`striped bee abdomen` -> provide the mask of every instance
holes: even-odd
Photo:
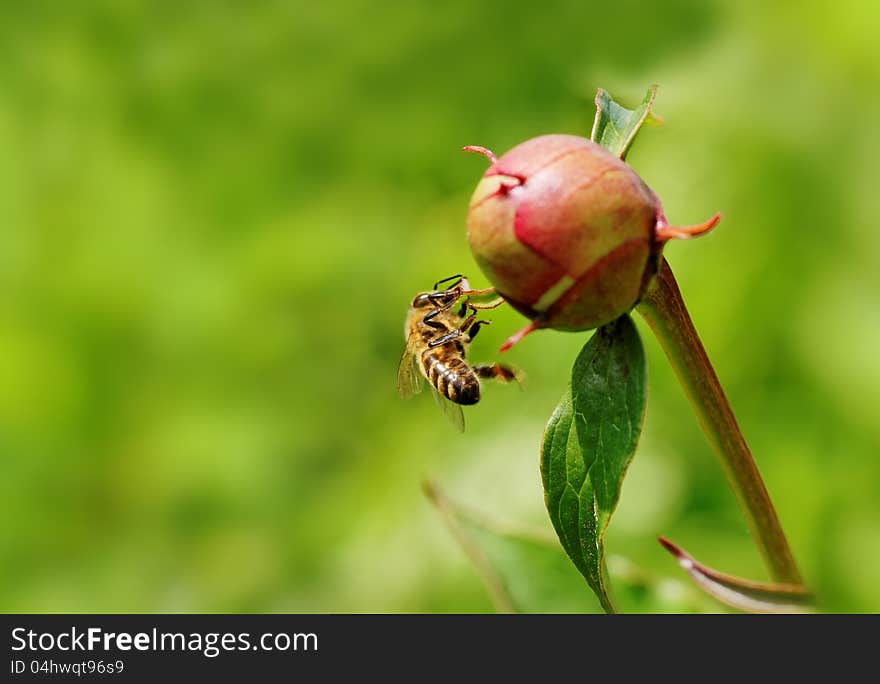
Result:
[[[477,403],[480,398],[480,389],[479,380],[471,368],[463,359],[454,354],[450,354],[446,349],[441,348],[433,350],[428,350],[422,355],[421,360],[425,374],[430,382],[440,394],[457,404],[470,405]]]

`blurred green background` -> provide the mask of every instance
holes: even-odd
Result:
[[[435,477],[449,496],[506,521],[548,528],[537,471],[542,430],[585,335],[539,332],[508,355],[528,376],[527,390],[489,386],[462,436],[447,426],[426,394],[404,403],[394,389],[407,300],[438,278],[462,271],[483,286],[464,239],[466,204],[486,161],[458,150],[467,143],[504,151],[524,139],[548,132],[589,133],[598,85],[632,106],[655,81],[665,127],[645,129],[628,160],[658,193],[672,222],[693,223],[721,210],[725,219],[711,236],[667,249],[698,327],[764,475],[804,573],[828,611],[880,611],[880,247],[876,185],[880,140],[880,8],[868,2],[747,3],[676,0],[660,3],[473,2],[224,2],[140,3],[116,0],[99,3],[21,3],[0,9],[0,610],[9,611],[491,611],[480,581],[419,487],[423,477]],[[654,539],[662,532],[716,568],[756,578],[765,577],[732,496],[655,340],[639,320],[649,356],[650,395],[646,428],[606,542],[615,563],[649,577],[637,592],[618,587],[633,610],[690,610],[681,572]],[[596,610],[589,591],[567,563],[500,551],[530,610]],[[471,351],[485,361],[522,319],[500,309]]]

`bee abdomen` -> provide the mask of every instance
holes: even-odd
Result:
[[[478,378],[470,367],[461,358],[442,358],[434,352],[423,355],[422,362],[428,379],[438,392],[453,402],[464,405],[476,404],[480,398],[480,387]]]

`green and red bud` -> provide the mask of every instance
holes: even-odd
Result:
[[[468,238],[475,260],[500,295],[533,322],[510,339],[502,349],[507,349],[532,330],[542,328],[577,331],[599,327],[625,314],[636,304],[656,270],[661,247],[668,239],[690,237],[710,230],[721,217],[717,215],[702,225],[681,228],[668,226],[659,199],[626,163],[590,140],[570,135],[546,135],[521,143],[499,159],[485,148],[465,147],[488,157],[492,162],[473,194],[468,213]]]

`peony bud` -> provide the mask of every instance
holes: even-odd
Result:
[[[468,238],[475,260],[500,295],[533,323],[505,343],[504,350],[537,327],[576,331],[599,327],[629,311],[637,303],[657,267],[661,246],[672,237],[689,237],[709,230],[721,218],[717,215],[702,225],[682,228],[668,227],[658,198],[627,164],[591,140],[570,135],[545,135],[521,143],[499,159],[485,148],[467,147],[488,157],[492,163],[473,193],[468,214]]]

